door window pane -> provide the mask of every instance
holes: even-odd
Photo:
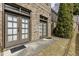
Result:
[[[28,23],[28,18],[22,18],[22,22],[24,23]]]
[[[8,34],[12,34],[12,29],[8,29]]]
[[[13,27],[16,28],[17,28],[17,23],[13,23]]]
[[[26,28],[25,27],[24,25],[26,24],[22,24],[22,28]]]
[[[28,19],[25,19],[25,23],[28,23]]]
[[[12,16],[10,15],[8,15],[8,21],[12,21]]]
[[[17,40],[17,35],[13,35],[13,40]]]
[[[28,28],[28,24],[22,24],[22,28]]]
[[[22,33],[26,32],[24,30],[26,29],[22,29]]]
[[[25,24],[25,28],[28,28],[28,24]]]
[[[12,22],[8,22],[8,27],[12,27]]]
[[[25,33],[28,33],[28,29],[25,29]]]
[[[17,29],[13,29],[13,34],[17,34]]]
[[[17,21],[17,17],[15,15],[13,18],[13,21]]]
[[[22,20],[23,24],[25,21],[23,17]]]
[[[11,41],[12,41],[12,36],[8,36],[8,42]]]

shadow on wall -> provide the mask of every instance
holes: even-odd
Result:
[[[79,56],[79,32],[76,37],[76,51],[75,49],[76,56]]]

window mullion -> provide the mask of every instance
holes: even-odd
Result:
[[[12,41],[13,39],[13,22],[12,23]],[[12,16],[12,21],[13,21],[13,17]]]
[[[22,35],[21,31],[22,33],[21,25],[22,27],[21,23],[22,24],[21,20],[22,22],[22,17],[20,15],[18,19],[19,23],[18,22],[19,28],[18,26],[19,34],[18,32],[19,36],[19,41],[21,37],[21,40],[22,39],[21,35],[22,37]]]

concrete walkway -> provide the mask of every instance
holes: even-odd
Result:
[[[10,52],[10,50],[5,52],[6,55],[4,56],[60,56],[64,55],[66,50],[67,50],[67,46],[69,41],[69,39],[66,39],[57,37],[53,37],[53,39],[41,39],[33,42],[27,43],[25,46],[27,47],[25,48],[13,53]]]
[[[33,42],[31,42],[25,45],[26,47],[26,48],[14,53],[14,54],[11,55],[18,56],[31,56],[39,52],[40,50],[45,48],[53,43],[55,41],[52,39],[43,39]]]
[[[54,42],[50,45],[47,47],[43,49],[34,55],[35,56],[65,56],[66,52],[68,48],[67,49],[68,45],[69,39],[65,39],[59,38],[61,39],[57,38],[60,40],[54,40]]]

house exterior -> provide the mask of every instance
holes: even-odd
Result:
[[[78,32],[79,30],[79,15],[74,15],[73,18],[74,24],[73,22],[73,27],[74,31]]]
[[[53,31],[56,26],[58,17],[58,15],[52,8],[51,11],[51,23],[52,21],[51,28],[51,33],[53,36]]]
[[[11,50],[13,48],[17,47],[21,45],[25,45],[26,43],[31,42],[37,40],[43,39],[44,38],[51,37],[51,4],[45,3],[35,3],[37,4],[31,3],[33,4],[27,3],[1,3],[0,6],[0,47],[2,50],[0,51],[6,52],[4,51]]]

